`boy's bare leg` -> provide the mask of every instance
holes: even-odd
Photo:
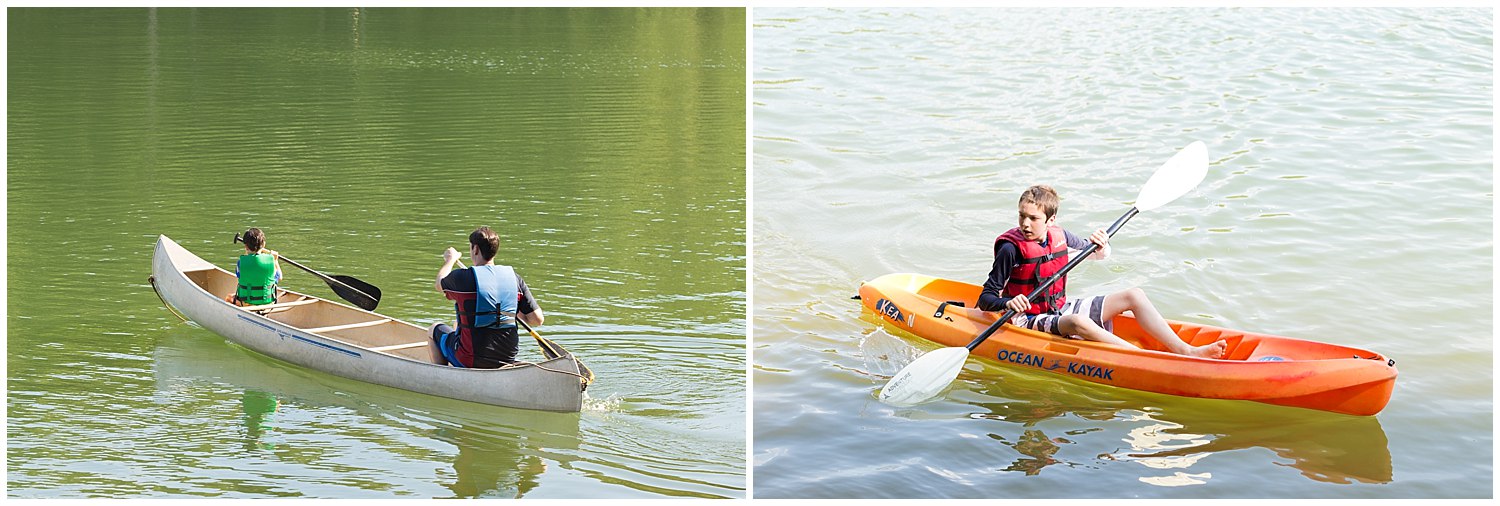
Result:
[[[1202,346],[1192,346],[1182,340],[1170,327],[1141,289],[1131,288],[1105,296],[1103,311],[1106,321],[1127,310],[1131,311],[1139,324],[1147,333],[1174,353],[1205,358],[1221,358],[1225,353],[1228,344],[1222,339]]]
[[[1058,324],[1059,331],[1064,335],[1076,335],[1090,341],[1100,342],[1128,348],[1136,348],[1133,344],[1104,329],[1085,315],[1073,314],[1060,316]]]

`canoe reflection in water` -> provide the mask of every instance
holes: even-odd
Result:
[[[272,430],[269,422],[272,414],[275,413],[280,404],[279,400],[273,395],[259,390],[247,389],[240,400],[244,414],[243,421],[246,431],[244,448],[248,451],[259,450],[275,450],[275,442],[263,440],[262,435]]]
[[[451,484],[444,485],[458,497],[483,497],[520,498],[537,486],[539,476],[547,469],[547,465],[521,437],[470,426],[453,428],[439,428],[433,432],[436,438],[454,445],[459,449],[452,468],[456,474]]]
[[[1066,462],[1058,456],[1060,449],[1082,445],[1099,447],[1098,461],[1136,462],[1144,468],[1139,481],[1154,485],[1169,486],[1200,484],[1212,478],[1206,473],[1194,473],[1194,466],[1233,451],[1267,449],[1284,461],[1276,464],[1294,468],[1305,478],[1328,483],[1391,483],[1394,472],[1387,437],[1377,418],[1352,416],[1233,401],[1194,399],[1127,391],[1062,379],[1027,377],[1027,372],[986,370],[987,380],[973,393],[988,399],[1019,399],[975,402],[971,406],[986,410],[969,414],[970,418],[995,420],[1020,425],[1020,431],[991,432],[987,436],[1023,455],[1002,470],[1035,475],[1048,466]],[[1050,434],[1043,428],[1049,420],[1067,417],[1097,422],[1094,427],[1079,427],[1079,423],[1068,423],[1071,429]],[[1117,448],[1103,448],[1101,436],[1122,434]]]
[[[243,434],[244,460],[262,462],[267,458],[304,467],[307,475],[287,477],[287,467],[276,467],[278,476],[265,476],[266,480],[318,482],[329,472],[347,476],[360,470],[349,466],[350,458],[390,458],[433,470],[430,476],[406,476],[410,482],[386,484],[385,493],[416,493],[435,496],[521,498],[537,488],[550,463],[568,468],[579,445],[579,414],[504,408],[417,394],[346,379],[279,362],[234,345],[202,329],[179,327],[167,330],[155,351],[157,389],[167,394],[186,383],[220,391],[225,384],[238,392]],[[372,448],[382,453],[367,455]],[[327,420],[333,413],[339,420]]]

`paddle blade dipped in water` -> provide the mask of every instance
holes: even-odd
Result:
[[[899,406],[911,406],[936,396],[948,387],[960,372],[969,354],[969,349],[962,347],[949,347],[929,352],[906,366],[893,377],[879,394],[880,401]]]

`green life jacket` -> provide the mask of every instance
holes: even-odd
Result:
[[[236,297],[245,304],[256,305],[269,304],[275,302],[276,292],[276,272],[274,256],[270,254],[247,254],[239,257],[237,264],[237,272],[238,282],[236,290]]]

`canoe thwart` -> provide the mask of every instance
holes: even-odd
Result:
[[[374,320],[340,325],[310,328],[303,329],[304,331],[312,333],[322,333],[331,331],[365,327],[379,325],[391,322],[391,319]]]
[[[322,299],[312,298],[308,298],[294,301],[252,306],[244,306],[240,308],[248,311],[255,312],[292,307],[320,302]]]
[[[380,352],[392,351],[428,345],[428,341],[420,341],[418,342],[368,348],[371,349],[369,350]]]

